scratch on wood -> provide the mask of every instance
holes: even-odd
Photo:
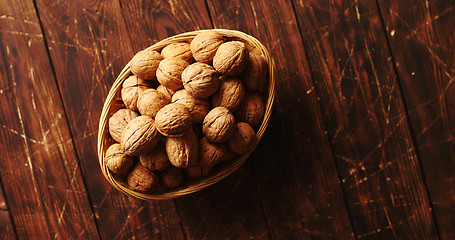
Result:
[[[253,17],[255,25],[257,30],[259,30],[258,24],[256,11],[254,5],[254,4],[251,0],[250,4],[252,9],[253,15],[255,17]]]

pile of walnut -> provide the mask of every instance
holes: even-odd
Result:
[[[105,162],[110,171],[120,178],[126,179],[129,189],[145,193],[166,191],[166,189],[174,189],[181,185],[185,178],[197,178],[207,176],[217,164],[232,160],[251,151],[257,140],[254,128],[261,124],[264,113],[264,99],[262,95],[267,87],[267,63],[262,56],[248,51],[243,41],[226,41],[217,31],[206,31],[197,35],[190,43],[184,42],[172,43],[163,48],[160,53],[153,50],[142,50],[133,57],[130,66],[132,74],[123,82],[121,95],[125,108],[118,110],[109,118],[109,133],[116,142],[107,149],[105,156]]]

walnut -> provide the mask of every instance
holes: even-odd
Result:
[[[247,60],[245,66],[244,72],[242,73],[242,77],[245,87],[250,90],[255,91],[265,91],[268,81],[267,75],[268,67],[265,58],[261,55],[250,52]]]
[[[199,158],[199,165],[203,167],[213,167],[219,163],[223,161],[228,151],[226,145],[224,144],[210,143],[205,137],[200,140],[199,145],[200,149],[199,150],[200,157]]]
[[[220,45],[213,59],[213,67],[220,73],[224,75],[233,76],[239,74],[244,68],[245,63],[248,56],[247,51],[243,42],[237,41],[230,41],[232,42],[227,42]]]
[[[134,164],[134,160],[132,156],[129,156],[123,153],[121,149],[121,145],[117,143],[115,143],[110,146],[106,151],[105,157],[104,160],[106,164],[110,171],[119,176],[124,175],[132,168]]]
[[[165,59],[170,58],[176,57],[181,58],[190,63],[194,61],[191,51],[190,46],[190,44],[185,42],[175,42],[177,43],[172,43],[168,45],[161,50],[161,54]]]
[[[152,151],[146,154],[140,155],[139,158],[140,161],[143,166],[152,171],[162,171],[170,167],[171,165],[168,158],[164,145],[160,144],[158,144]]]
[[[210,64],[213,60],[213,58],[219,46],[224,43],[224,39],[218,32],[214,31],[204,31],[195,36],[195,38],[191,41],[190,48],[194,58],[198,62]]]
[[[231,137],[235,130],[235,120],[233,114],[227,109],[223,107],[216,107],[209,112],[204,119],[203,124],[203,132],[206,137],[208,141],[215,143],[221,143],[227,141]]]
[[[251,150],[252,150],[257,141],[257,137],[254,130],[248,123],[240,122],[238,124],[237,122],[237,127],[234,134],[233,135],[228,141],[229,148],[236,154],[239,155],[243,155],[247,153]]]
[[[191,167],[184,168],[184,170],[189,177],[194,178],[204,177],[209,175],[213,170],[213,168],[209,167],[193,166],[189,166]]]
[[[204,98],[208,97],[216,92],[220,84],[219,77],[217,72],[214,68],[207,64],[203,63],[193,63],[184,70],[182,74],[182,79],[183,85],[189,94],[195,97],[200,98]]]
[[[191,116],[189,110],[183,104],[175,103],[171,103],[159,110],[155,118],[156,122],[156,126],[159,132],[165,136],[173,137],[182,136],[190,129],[192,125]]]
[[[139,116],[138,115],[137,113],[129,109],[120,109],[112,115],[109,119],[109,132],[111,136],[115,141],[120,142],[121,140],[121,135],[125,126],[133,119]]]
[[[180,58],[171,58],[161,61],[157,70],[156,76],[159,83],[163,85],[172,90],[177,90],[183,88],[182,79],[181,80],[182,73],[189,64],[188,62]]]
[[[177,187],[180,186],[183,181],[184,176],[184,172],[182,168],[170,167],[172,168],[169,168],[160,173],[160,176],[162,184],[167,188],[168,188],[172,189]]]
[[[147,80],[151,80],[155,78],[157,69],[162,58],[161,54],[156,51],[148,49],[144,49],[146,50],[139,51],[132,59],[130,63],[130,68],[132,73],[138,77]]]
[[[151,117],[147,116],[139,116],[129,122],[122,133],[121,144],[123,152],[128,155],[137,156],[144,154],[151,151],[157,144],[161,136],[157,130],[156,131],[155,122]]]
[[[145,90],[152,87],[150,82],[145,81],[133,75],[132,75],[125,79],[122,85],[121,96],[124,103],[126,107],[134,111],[137,111],[137,101],[140,94]]]
[[[245,122],[249,124],[254,127],[260,124],[264,115],[265,109],[264,102],[261,93],[257,92],[248,92],[245,97],[245,98],[238,108],[234,113],[236,120],[241,122]]]
[[[165,96],[156,90],[152,89],[147,89],[139,96],[137,104],[138,109],[141,114],[150,116],[154,118],[159,110],[170,102]]]
[[[229,77],[224,81],[222,82],[218,90],[211,98],[212,105],[215,107],[217,106],[221,106],[233,111],[239,106],[243,99],[245,95],[245,90],[242,83],[238,78],[233,77]]]
[[[140,192],[145,193],[154,191],[158,187],[159,179],[155,174],[147,169],[139,163],[135,165],[127,176],[127,182],[130,189]]]
[[[189,111],[191,115],[192,122],[195,124],[202,123],[202,122],[204,118],[210,110],[211,108],[210,103],[208,99],[200,98],[196,98],[188,94],[188,92],[184,89],[178,91],[173,95],[172,100],[173,103],[178,103],[186,106]]]
[[[168,101],[171,101],[172,97],[175,92],[175,91],[166,87],[162,85],[159,85],[156,90],[164,95]]]
[[[166,150],[169,160],[174,167],[185,168],[196,164],[198,160],[199,150],[199,143],[197,137],[191,129],[184,135],[180,137],[170,137],[166,138]]]

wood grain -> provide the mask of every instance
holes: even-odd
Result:
[[[261,204],[251,166],[246,163],[236,174],[206,190],[177,199],[176,204],[179,210],[182,226],[188,239],[242,239],[252,237],[259,239],[268,239],[269,235]],[[179,33],[199,29],[212,28],[210,20],[204,1],[185,2],[167,1],[137,1],[121,1],[129,29],[135,29],[130,33],[135,52],[147,47],[157,41]],[[148,18],[141,17],[143,12],[151,12]]]
[[[207,1],[215,27],[241,30],[258,38],[268,49],[276,64],[276,87],[277,91],[276,102],[269,127],[264,137],[250,159],[253,163],[255,174],[272,238],[277,239],[350,239],[354,237],[332,154],[330,145],[326,136],[322,120],[322,115],[305,57],[305,51],[299,34],[295,16],[289,1]]]
[[[32,1],[23,1],[19,4],[15,1],[4,1],[0,6],[0,44],[1,48],[0,95],[1,106],[0,129],[1,137],[0,152],[1,166],[0,171],[5,192],[8,197],[8,206],[13,218],[18,237],[22,239],[80,238],[97,239],[98,233],[81,174],[78,160],[72,142],[67,121],[46,49],[38,18]]]
[[[11,216],[5,199],[2,186],[0,186],[0,226],[2,226],[0,229],[0,239],[17,239],[17,236],[15,232],[15,229],[12,222],[11,221]]]
[[[437,239],[438,237],[426,190],[406,116],[406,112],[392,63],[381,19],[375,1],[328,1],[302,0],[295,3],[299,24],[308,54],[310,65],[324,112],[325,120],[346,196],[354,227],[357,237],[361,239]]]
[[[455,110],[453,106],[455,102],[455,89],[454,85],[455,67],[455,8],[454,2],[449,0],[429,1],[413,1],[414,7],[408,8],[404,1],[396,1],[380,0],[379,3],[386,27],[392,52],[414,135],[416,137],[417,151],[421,160],[441,239],[455,239],[455,146]]]
[[[37,0],[37,5],[52,60],[70,125],[78,155],[81,160],[83,171],[99,228],[101,239],[129,239],[135,237],[157,239],[175,239],[184,238],[174,203],[170,201],[156,201],[150,203],[129,198],[111,187],[100,171],[96,151],[96,140],[99,118],[106,95],[117,75],[133,55],[133,50],[120,5],[118,1],[63,1]]]

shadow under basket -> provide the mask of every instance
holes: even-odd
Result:
[[[154,193],[142,193],[134,191],[128,188],[126,182],[112,174],[107,167],[104,161],[105,154],[107,149],[114,141],[109,134],[108,125],[109,117],[118,110],[124,107],[121,98],[120,93],[123,81],[132,74],[130,68],[130,61],[123,69],[113,84],[105,101],[100,118],[97,147],[99,162],[103,174],[112,186],[127,195],[131,196],[144,200],[163,200],[170,199],[196,192],[220,181],[225,178],[240,167],[250,155],[257,145],[264,133],[270,120],[275,93],[274,63],[267,50],[257,39],[249,35],[239,31],[222,29],[210,29],[218,32],[227,40],[239,40],[245,42],[249,51],[252,51],[263,56],[267,62],[268,66],[268,77],[269,83],[267,91],[263,93],[266,100],[265,111],[264,117],[260,126],[255,128],[256,134],[258,139],[251,151],[244,155],[238,157],[232,161],[223,163],[216,166],[210,175],[196,179],[191,179],[179,187],[175,189],[168,190],[164,192]],[[200,30],[180,34],[165,39],[147,48],[158,51],[171,43],[180,42],[190,42],[197,34],[207,30]]]

